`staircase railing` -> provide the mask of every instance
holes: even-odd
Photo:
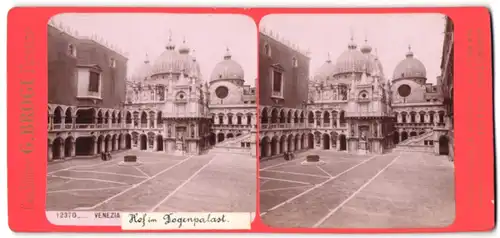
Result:
[[[248,133],[243,133],[242,135],[228,139],[229,140],[224,140],[223,142],[215,144],[216,148],[218,146],[224,146],[231,143],[238,142],[246,138],[250,133],[246,132]]]
[[[411,137],[405,140],[398,144],[401,145],[407,145],[413,142],[419,141],[419,140],[428,136],[434,133],[432,132],[434,131],[431,131],[427,132],[423,134]]]

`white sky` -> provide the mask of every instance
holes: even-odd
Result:
[[[404,58],[410,44],[415,58],[420,60],[426,66],[428,83],[436,84],[436,77],[440,75],[440,65],[445,23],[444,15],[438,14],[350,14],[320,15],[275,15],[267,15],[261,20],[260,28],[265,27],[267,31],[278,32],[280,36],[298,45],[302,49],[311,51],[311,77],[315,74],[316,70],[324,63],[329,52],[333,64],[342,52],[346,50],[352,34],[359,47],[363,45],[366,37],[374,52],[377,47],[379,59],[382,63],[386,77],[392,79],[393,71],[397,64]]]
[[[71,14],[57,15],[53,18],[59,27],[59,22],[77,31],[80,36],[90,36],[95,33],[106,40],[111,44],[116,45],[124,51],[128,52],[128,75],[132,74],[144,60],[147,51],[151,64],[163,52],[168,41],[169,31],[171,31],[173,40],[177,47],[181,44],[184,36],[189,47],[196,50],[195,55],[200,65],[203,80],[208,80],[216,64],[223,59],[227,46],[231,51],[233,59],[240,63],[244,70],[246,84],[254,86],[258,71],[257,60],[258,55],[257,48],[257,29],[253,20],[245,15],[215,14],[153,14],[149,13],[139,14],[116,14],[104,13],[94,14]]]

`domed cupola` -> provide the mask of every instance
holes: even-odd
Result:
[[[175,44],[173,43],[171,35],[170,35],[166,46],[166,50],[154,61],[151,72],[152,77],[159,76],[166,74],[178,74],[182,73],[187,74],[192,71],[193,63],[189,54],[189,48],[183,45],[179,49],[177,52],[175,49]]]
[[[341,54],[337,59],[335,63],[335,75],[350,73],[356,72],[359,73],[367,71],[367,72],[371,72],[371,65],[366,56],[362,52],[357,49],[357,45],[351,36],[351,41],[348,45],[348,49]]]
[[[330,53],[328,53],[327,59],[318,69],[315,73],[313,79],[316,82],[322,82],[332,77],[335,72],[335,66],[332,62],[330,58]]]
[[[178,50],[180,54],[189,54],[190,50],[190,49],[186,42],[185,38],[184,37],[183,41]]]
[[[223,60],[216,64],[213,70],[210,78],[210,82],[220,80],[233,80],[240,81],[239,84],[243,84],[244,78],[244,71],[242,67],[239,63],[232,59],[232,55],[228,47],[223,57]]]
[[[417,81],[421,83],[425,83],[426,77],[426,69],[423,63],[419,60],[415,58],[410,46],[408,47],[409,51],[406,54],[406,58],[399,62],[395,68],[393,76],[393,81],[404,79],[412,79]]]
[[[365,37],[365,43],[362,47],[361,45],[361,49],[360,49],[362,53],[366,54],[370,54],[372,50],[372,48],[368,43],[367,39]]]

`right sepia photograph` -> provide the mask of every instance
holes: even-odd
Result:
[[[270,227],[293,228],[432,228],[450,226],[455,218],[454,133],[453,102],[453,22],[443,14],[413,14],[274,14],[265,16],[260,22],[259,47],[259,149],[260,215],[264,223]]]

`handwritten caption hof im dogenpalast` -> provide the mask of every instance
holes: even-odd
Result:
[[[122,227],[144,229],[159,229],[163,228],[168,229],[204,229],[210,227],[224,227],[224,223],[230,223],[228,215],[223,213],[172,213],[130,213],[126,216],[121,216],[126,220],[122,222]]]

